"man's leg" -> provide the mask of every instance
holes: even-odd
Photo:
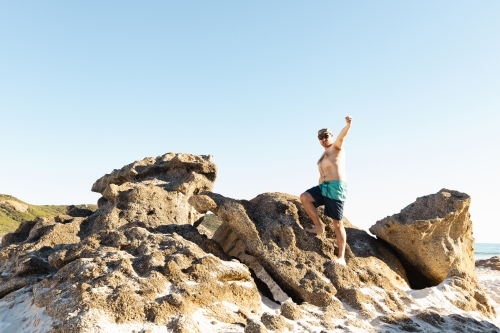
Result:
[[[319,219],[318,213],[316,208],[314,204],[315,201],[313,197],[307,192],[305,192],[301,194],[300,199],[303,206],[305,210],[313,222],[314,225],[313,228],[306,228],[305,230],[311,233],[317,234],[321,234],[324,232],[324,228]]]
[[[346,239],[346,233],[344,225],[342,220],[333,220],[333,223],[335,231],[338,248],[338,258],[333,262],[336,264],[346,265],[345,257]]]

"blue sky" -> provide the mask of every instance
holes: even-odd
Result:
[[[219,169],[214,191],[230,197],[250,199],[269,190],[297,194],[316,184],[318,176],[315,164],[322,150],[315,136],[318,129],[327,126],[337,133],[344,126],[344,116],[353,116],[353,127],[346,141],[349,194],[344,213],[352,223],[364,228],[412,203],[416,198],[447,188],[468,193],[472,197],[471,216],[477,242],[500,242],[499,232],[492,232],[500,222],[496,208],[500,200],[499,188],[500,62],[500,1],[303,1],[194,1],[188,2],[78,1],[18,1],[0,3],[0,108],[2,153],[0,193],[10,194],[32,204],[62,204],[95,203],[100,196],[89,191],[94,181],[103,175],[141,158],[175,152],[213,155]]]

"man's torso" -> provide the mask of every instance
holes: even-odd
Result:
[[[318,161],[318,167],[320,174],[320,183],[324,181],[335,180],[339,180],[346,181],[345,168],[345,149],[338,149],[332,144],[331,146],[326,148],[325,151]]]

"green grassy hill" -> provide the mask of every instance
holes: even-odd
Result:
[[[38,217],[50,217],[65,213],[67,205],[34,205],[28,204],[12,196],[8,195],[0,194],[0,234],[3,234],[15,231],[21,222],[26,221],[31,221]],[[97,209],[97,205],[74,205],[80,208],[86,208],[94,211]]]

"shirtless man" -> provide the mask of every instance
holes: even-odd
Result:
[[[346,125],[340,132],[337,138],[334,140],[332,134],[327,127],[318,131],[318,138],[325,151],[317,162],[320,175],[319,181],[319,185],[312,188],[301,194],[300,199],[304,208],[314,223],[313,227],[305,230],[311,233],[320,234],[324,233],[324,228],[320,221],[316,208],[321,205],[325,206],[324,214],[333,219],[334,226],[338,247],[338,258],[333,262],[337,264],[346,265],[345,257],[346,237],[346,232],[342,221],[344,201],[346,200],[347,188],[345,169],[345,150],[343,146],[344,139],[351,127],[352,117],[345,117]]]

